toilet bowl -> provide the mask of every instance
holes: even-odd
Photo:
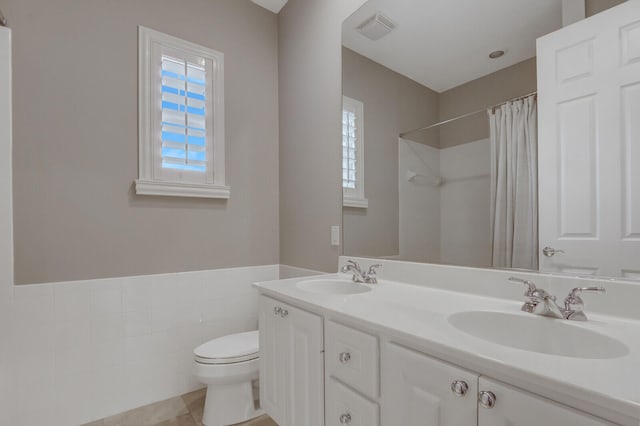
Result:
[[[202,384],[207,385],[207,389],[202,423],[206,426],[225,426],[246,421],[259,416],[263,413],[259,406],[257,394],[254,390],[254,384],[258,379],[259,374],[258,341],[258,331],[229,335],[215,339],[201,345],[194,349],[195,362],[194,374]]]

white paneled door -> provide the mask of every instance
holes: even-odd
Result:
[[[436,426],[469,426],[477,424],[477,375],[406,348],[391,343],[384,345],[382,352],[382,404],[381,413],[383,426],[411,426],[415,425]]]
[[[262,407],[279,426],[324,426],[324,383],[323,328],[322,317],[299,309],[267,297],[261,295],[259,311],[260,333],[260,391]]]
[[[540,270],[640,278],[640,1],[629,1],[624,4],[538,39],[539,145]]]

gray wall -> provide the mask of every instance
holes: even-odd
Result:
[[[280,171],[280,259],[283,264],[322,271],[336,271],[341,248],[330,246],[330,225],[341,225],[342,197],[340,167],[341,163],[341,24],[345,18],[363,4],[365,0],[290,0],[279,16]]]
[[[14,46],[14,159],[15,277],[16,283],[35,283],[278,263],[278,110],[277,17],[247,0],[2,0],[2,9],[12,22]],[[137,175],[137,25],[143,25],[225,52],[227,179],[233,190],[229,201],[134,196],[131,185]]]
[[[399,250],[398,183],[398,136],[401,132],[422,126],[426,123],[435,122],[438,116],[438,94],[422,85],[375,62],[347,48],[343,48],[342,61],[343,92],[346,96],[362,101],[364,105],[365,166],[365,195],[369,203],[368,209],[354,208],[344,208],[343,216],[344,236],[344,253],[349,254],[357,254],[361,256],[386,256],[397,255]],[[433,146],[438,147],[437,132],[423,132],[418,141]]]
[[[527,94],[535,91],[537,86],[536,67],[536,59],[532,58],[522,62],[441,93],[439,97],[439,119],[444,120],[484,108],[509,99]],[[440,147],[445,148],[471,142],[489,137],[489,121],[486,114],[480,112],[479,114],[444,125],[440,127]]]
[[[586,0],[585,2],[586,16],[591,16],[610,8],[620,4],[626,0]]]

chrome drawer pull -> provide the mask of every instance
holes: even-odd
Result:
[[[350,423],[352,419],[350,414],[348,413],[341,415],[339,421],[340,419],[340,424],[345,425]]]
[[[280,307],[274,307],[274,315],[276,315],[276,316],[281,314],[282,310],[282,308]]]
[[[451,385],[451,389],[456,396],[461,397],[465,396],[467,394],[468,388],[468,384],[464,381],[455,380]]]
[[[496,403],[496,399],[497,399],[494,393],[489,391],[480,391],[479,394],[478,399],[479,403],[482,408],[490,409],[494,407]]]
[[[342,364],[345,364],[349,362],[351,358],[351,357],[350,353],[346,352],[342,352],[339,356],[339,359]]]
[[[287,316],[288,316],[288,310],[282,309],[280,315],[283,318]]]

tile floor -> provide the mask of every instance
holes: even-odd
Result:
[[[116,415],[94,422],[84,425],[85,426],[203,426],[202,417],[204,405],[206,389],[201,389],[187,394],[164,401],[159,402]],[[237,426],[277,426],[277,424],[266,415],[254,420],[236,425]]]

